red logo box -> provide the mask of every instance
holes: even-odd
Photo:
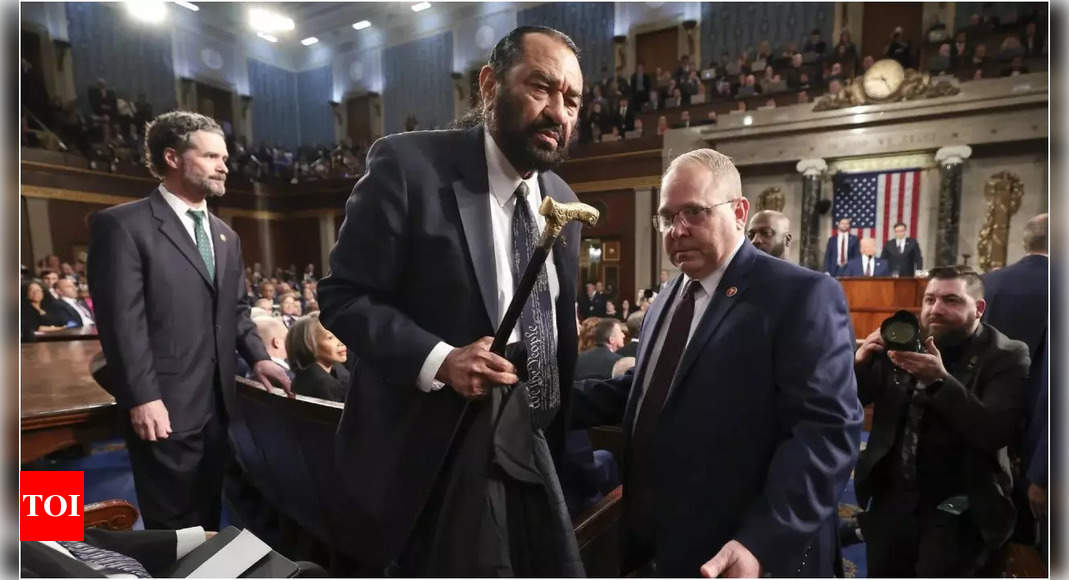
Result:
[[[20,541],[82,541],[84,537],[84,473],[79,471],[20,471]]]

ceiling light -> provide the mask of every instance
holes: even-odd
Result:
[[[425,1],[423,2],[419,2],[411,6],[412,12],[420,12],[430,8],[431,4]]]
[[[255,31],[270,33],[293,30],[295,25],[293,20],[274,12],[259,8],[254,8],[249,11],[249,24]]]
[[[195,12],[199,11],[199,7],[191,2],[180,0],[173,0],[174,4]]]
[[[153,23],[158,23],[163,21],[167,13],[167,9],[162,1],[127,1],[126,6],[128,13],[136,19],[144,22]]]
[[[319,38],[312,36],[301,40],[301,44],[305,46],[309,46],[315,44],[319,42]]]
[[[257,32],[257,36],[263,39],[273,43],[278,43],[278,38],[270,34],[263,32]]]
[[[362,20],[352,24],[352,27],[356,30],[362,30],[367,28],[371,26],[370,21],[366,20]]]

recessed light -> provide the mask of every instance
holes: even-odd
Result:
[[[431,3],[423,1],[425,2],[419,2],[411,6],[412,10],[417,13],[428,9],[431,7]]]
[[[163,21],[167,13],[167,9],[162,1],[126,1],[126,6],[128,13],[136,19],[148,23],[158,23]]]
[[[371,22],[365,19],[354,23],[353,22],[352,27],[356,30],[362,30],[367,28],[371,26]]]
[[[278,38],[270,34],[263,32],[257,32],[257,36],[263,39],[273,43],[278,43]]]
[[[270,33],[293,30],[295,28],[295,24],[293,20],[280,14],[267,10],[259,8],[254,8],[249,11],[249,24],[255,31]]]
[[[189,2],[182,0],[173,0],[174,3],[179,6],[195,12],[199,11],[199,7],[191,2]]]
[[[318,43],[319,39],[316,37],[312,36],[303,39],[300,41],[303,46],[309,46]]]

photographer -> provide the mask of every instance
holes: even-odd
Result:
[[[1018,435],[1024,415],[1025,387],[1029,364],[1027,347],[979,320],[985,309],[982,282],[976,273],[960,267],[936,268],[930,274],[919,321],[909,328],[911,315],[902,311],[866,338],[855,354],[855,367],[861,404],[873,403],[873,423],[867,447],[862,453],[855,473],[856,492],[861,505],[868,509],[858,517],[866,547],[870,577],[976,576],[1011,534],[1016,516],[1009,494],[1013,486],[1006,448]]]

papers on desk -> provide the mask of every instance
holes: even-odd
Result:
[[[237,578],[245,572],[261,559],[271,552],[271,548],[261,540],[247,530],[242,530],[234,539],[227,543],[189,574],[187,578]]]

